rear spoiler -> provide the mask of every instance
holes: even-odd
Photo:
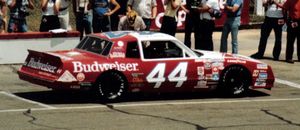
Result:
[[[28,53],[29,53],[27,58],[32,55],[45,58],[51,58],[51,60],[54,60],[61,63],[61,58],[59,56],[50,54],[46,52],[42,52],[28,49]]]
[[[50,54],[46,52],[41,52],[28,49],[28,53],[29,53],[27,57],[24,65],[28,67],[35,68],[33,69],[38,69],[49,72],[55,73],[60,66],[62,65],[62,61],[60,57],[59,56]],[[52,68],[51,71],[48,69]]]

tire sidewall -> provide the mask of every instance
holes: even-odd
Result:
[[[100,98],[105,100],[106,101],[115,101],[121,99],[126,93],[127,87],[127,83],[124,77],[120,74],[116,72],[108,72],[103,74],[102,74],[95,85],[95,88],[98,96],[100,96]],[[117,83],[119,85],[117,86],[109,86],[107,85],[112,83],[111,82]],[[118,90],[116,91],[111,92],[113,88],[113,87],[117,87]],[[113,95],[112,95],[108,93],[113,93]]]
[[[224,91],[226,95],[237,97],[244,95],[247,91],[249,87],[249,82],[247,78],[247,72],[245,68],[241,66],[232,66],[228,68],[224,71],[224,72],[220,81],[220,86],[218,86],[222,89],[220,89],[223,93]],[[236,82],[241,83],[241,85],[233,85],[232,82],[228,81],[231,80],[233,77],[235,81],[238,76],[239,75],[235,74],[237,71],[241,71],[242,76],[244,76],[241,78],[246,78]],[[242,89],[240,89],[236,90],[236,89],[241,87],[242,85]]]

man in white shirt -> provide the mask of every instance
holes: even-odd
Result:
[[[219,7],[218,0],[202,0],[200,5],[199,5],[197,9],[200,13],[200,19],[199,26],[196,26],[195,29],[195,49],[208,50],[213,51],[213,42],[212,37],[215,26],[214,20],[215,18],[211,16],[211,12],[212,14],[213,10],[217,10],[221,9]]]
[[[259,43],[258,52],[250,56],[253,58],[259,59],[263,58],[264,53],[265,51],[268,38],[272,30],[273,29],[274,29],[275,37],[275,44],[273,50],[273,57],[275,61],[279,60],[280,52],[281,52],[281,48],[282,40],[281,42],[282,32],[282,26],[283,26],[285,22],[282,8],[279,6],[283,4],[285,0],[264,0],[263,3],[263,7],[264,5],[266,9],[267,8],[266,14],[264,22],[261,27],[261,34]]]

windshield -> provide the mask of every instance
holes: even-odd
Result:
[[[94,37],[92,37],[88,36],[84,38],[79,44],[76,48],[79,49],[95,53],[102,55],[107,56],[112,46],[112,42],[102,39]]]

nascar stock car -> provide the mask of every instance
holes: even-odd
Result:
[[[187,47],[180,41],[174,37],[163,33],[144,31],[139,32],[127,31],[118,31],[114,32],[107,32],[89,35],[79,42],[76,48],[69,50],[46,52],[40,52],[32,50],[28,50],[29,53],[24,63],[18,71],[19,78],[23,80],[54,89],[77,89],[92,90],[105,99],[112,100],[122,98],[126,93],[133,92],[195,92],[209,90],[219,90],[230,95],[241,95],[246,93],[250,89],[263,88],[271,90],[274,83],[274,76],[270,66],[257,60],[244,56],[236,54],[222,53],[210,51],[193,50]]]

